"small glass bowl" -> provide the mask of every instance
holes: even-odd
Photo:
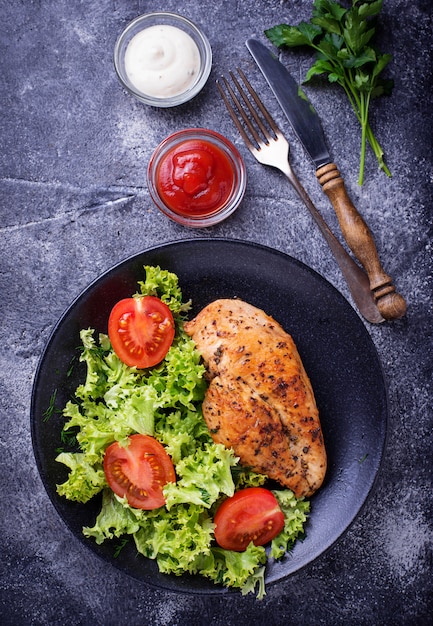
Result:
[[[155,150],[149,162],[147,173],[147,181],[150,194],[155,204],[164,214],[177,223],[192,228],[208,227],[219,223],[227,218],[237,209],[243,198],[245,192],[247,179],[245,164],[240,154],[234,145],[222,135],[212,130],[199,128],[192,128],[176,132],[163,140]],[[226,200],[214,210],[201,215],[179,213],[167,205],[159,192],[158,183],[160,168],[169,152],[190,140],[196,140],[206,143],[222,152],[228,161],[230,166],[232,177],[232,184],[230,192]]]
[[[156,12],[139,16],[128,24],[117,40],[114,51],[114,63],[117,76],[126,90],[142,102],[148,105],[165,108],[177,106],[190,100],[198,94],[207,82],[212,66],[212,49],[206,36],[193,22],[179,15],[168,12]],[[127,48],[133,37],[146,28],[161,25],[167,25],[175,27],[189,35],[198,47],[200,58],[200,67],[192,84],[180,94],[166,97],[156,97],[147,94],[137,89],[129,78],[125,68],[125,56]]]

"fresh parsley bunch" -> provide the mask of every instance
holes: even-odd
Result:
[[[362,186],[364,179],[366,141],[371,145],[381,169],[389,176],[392,176],[384,161],[384,153],[369,124],[369,106],[372,99],[382,95],[389,95],[393,87],[393,80],[383,79],[380,75],[393,57],[389,54],[381,54],[373,43],[375,32],[375,19],[382,9],[382,0],[352,0],[352,7],[348,9],[333,0],[315,0],[310,22],[302,22],[295,26],[280,24],[265,31],[265,35],[278,47],[290,47],[307,46],[316,50],[315,59],[305,78],[304,83],[309,82],[314,75],[327,75],[329,82],[341,85],[348,98],[362,129],[359,177],[358,182]]]

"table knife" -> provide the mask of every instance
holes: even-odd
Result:
[[[267,81],[296,134],[316,167],[316,176],[324,192],[330,200],[336,213],[342,233],[349,247],[366,270],[370,283],[370,287],[383,317],[388,320],[397,319],[406,314],[406,303],[403,297],[396,291],[391,278],[382,267],[372,233],[348,196],[343,179],[329,153],[320,119],[307,97],[287,69],[266,46],[256,39],[250,38],[245,44]]]

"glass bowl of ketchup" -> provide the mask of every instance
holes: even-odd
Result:
[[[177,131],[161,142],[154,152],[148,165],[147,180],[151,197],[158,208],[167,216],[179,224],[192,228],[213,226],[227,218],[236,210],[243,198],[246,186],[246,169],[240,154],[234,145],[222,135],[212,130],[196,128]]]

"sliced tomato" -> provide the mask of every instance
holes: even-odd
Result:
[[[281,532],[284,526],[284,517],[277,500],[272,492],[262,487],[253,487],[238,491],[231,497],[225,500],[217,509],[214,520],[215,524],[215,537],[217,542],[222,548],[240,552],[245,550],[251,541],[257,546],[265,545]]]
[[[175,330],[175,326],[172,314],[168,306],[158,298],[153,296],[146,296],[138,298],[127,298],[120,301],[114,306],[110,314],[108,324],[108,333],[113,349],[117,355],[126,365],[141,368],[149,368],[161,362],[166,355],[173,341]]]
[[[140,434],[136,434],[129,437],[129,444],[126,448],[121,446],[116,441],[106,449],[104,459],[104,470],[107,481],[110,487],[118,496],[126,498],[131,507],[148,510],[159,508],[165,504],[165,499],[163,493],[163,487],[169,482],[176,482],[176,477],[172,461],[162,445],[152,437]]]

